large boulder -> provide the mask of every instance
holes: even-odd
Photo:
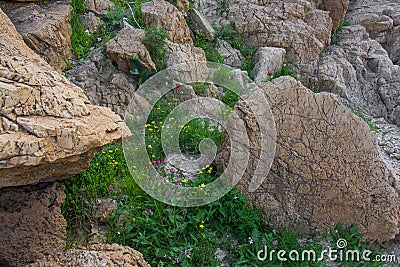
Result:
[[[341,104],[335,95],[328,93],[315,94],[291,77],[282,77],[259,85],[269,103],[276,125],[276,151],[271,170],[259,188],[253,192],[249,192],[249,185],[257,165],[265,163],[259,161],[261,134],[251,108],[240,102],[236,109],[243,121],[251,142],[248,152],[250,159],[244,175],[237,185],[237,189],[253,203],[264,211],[265,218],[277,228],[298,226],[308,231],[310,227],[328,229],[342,222],[345,226],[358,225],[366,240],[383,242],[392,239],[399,233],[400,205],[398,178],[379,154],[375,139],[366,123]],[[217,161],[226,165],[230,142],[226,139]]]
[[[129,74],[132,69],[130,59],[138,59],[139,61],[144,67],[153,71],[157,71],[154,63],[146,47],[143,43],[145,36],[145,31],[141,29],[137,29],[128,26],[124,28],[118,32],[117,36],[110,40],[106,45],[106,51],[108,55],[113,61],[117,63],[118,69],[123,71]]]
[[[4,11],[14,24],[17,30],[22,36],[26,44],[49,63],[56,71],[61,72],[66,68],[72,55],[71,36],[72,33],[70,23],[72,9],[71,5],[65,2],[57,1],[52,2],[47,5],[39,5],[35,3],[16,3],[10,2],[1,4]]]
[[[27,185],[43,181],[54,181],[68,178],[86,169],[94,152],[107,144],[121,139],[123,125],[120,117],[106,108],[91,105],[81,88],[74,85],[54,70],[40,57],[33,52],[24,42],[22,38],[6,15],[0,9],[0,75],[0,112],[1,116],[0,133],[0,187]]]
[[[206,0],[199,0],[197,6],[208,19],[221,27],[225,24],[230,21],[234,22],[235,29],[241,36],[245,44],[253,48],[258,48],[264,46],[280,47],[285,49],[288,57],[293,63],[304,64],[318,57],[325,45],[330,39],[332,27],[332,20],[329,16],[329,12],[318,9],[315,1],[282,1],[260,0],[240,0],[224,1],[224,6],[216,1]]]
[[[271,47],[260,47],[254,56],[254,60],[255,64],[253,71],[254,75],[254,81],[257,83],[261,82],[271,77],[273,73],[279,71],[281,67],[284,62],[285,56],[285,50],[281,48]]]
[[[170,41],[177,44],[187,43],[194,44],[190,36],[190,31],[186,23],[186,21],[182,13],[176,7],[169,3],[164,0],[152,0],[154,1],[147,2],[143,4],[141,9],[142,13],[142,18],[145,23],[148,27],[155,27],[160,28],[164,27]]]
[[[61,213],[61,205],[65,197],[64,190],[61,186],[55,183],[43,183],[38,185],[18,187],[12,187],[0,189],[0,215],[1,219],[0,236],[0,266],[23,266],[40,258],[47,255],[55,254],[64,250],[66,245],[65,237],[66,235],[66,222]]]
[[[108,245],[110,244],[96,244],[84,249],[72,249],[56,255],[47,256],[47,257],[27,266],[32,267],[56,267],[61,266],[70,267],[101,266],[131,267],[151,267],[143,258],[143,255],[129,247],[116,244]]]

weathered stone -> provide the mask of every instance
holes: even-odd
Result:
[[[224,64],[235,68],[241,68],[243,64],[245,59],[244,57],[239,50],[233,48],[227,41],[220,39],[218,39],[215,44],[215,48],[218,52],[224,59]]]
[[[73,267],[96,266],[144,267],[150,267],[143,258],[143,255],[129,247],[116,244],[98,244],[87,247],[87,249],[74,249],[63,252],[53,256],[49,256],[27,266],[32,267],[55,267],[60,266]]]
[[[138,59],[139,61],[144,67],[153,71],[157,71],[154,62],[153,62],[147,49],[143,43],[143,39],[145,38],[145,34],[144,30],[140,29],[130,28],[126,27],[117,34],[118,35],[106,43],[106,51],[108,55],[113,61],[117,63],[118,69],[123,71],[129,74],[132,69],[130,61],[132,59]]]
[[[190,22],[190,26],[191,30],[195,32],[197,35],[204,36],[207,40],[212,41],[215,39],[216,35],[215,31],[211,25],[207,20],[200,12],[195,9],[190,9],[188,13],[188,15]]]
[[[349,4],[349,0],[318,0],[318,8],[324,10],[329,11],[329,16],[331,17],[332,21],[332,28],[335,29],[339,26],[340,22],[344,20]]]
[[[98,15],[106,15],[110,9],[114,7],[114,3],[112,1],[108,0],[85,0],[85,3],[89,11],[93,12]]]
[[[142,5],[142,18],[145,23],[148,27],[155,27],[160,28],[164,27],[168,35],[168,39],[172,42],[179,44],[187,43],[194,44],[190,36],[190,31],[186,23],[185,19],[183,15],[176,7],[169,3],[164,0],[152,0],[154,1],[147,2]]]
[[[359,24],[365,27],[371,38],[379,42],[382,46],[389,54],[390,57],[394,64],[400,65],[400,6],[398,2],[386,0],[373,0],[369,1],[363,0],[351,1],[349,7],[347,18],[351,25],[355,24]]]
[[[203,0],[196,5],[203,14],[208,18],[211,23],[221,23],[216,25],[222,27],[228,21],[235,22],[235,28],[241,36],[245,44],[253,48],[258,48],[264,46],[268,46],[284,48],[287,54],[287,58],[297,64],[304,64],[311,60],[316,59],[330,38],[332,27],[332,21],[329,16],[329,12],[320,10],[316,8],[316,4],[312,1],[276,1],[250,0],[239,0],[225,1],[225,5],[217,7],[215,1]]]
[[[34,3],[29,3],[23,4],[10,2],[8,3],[3,3],[3,9],[15,26],[17,30],[23,37],[26,44],[48,62],[56,71],[60,72],[66,68],[69,60],[72,56],[71,45],[71,30],[70,21],[72,9],[71,5],[63,2],[53,2],[47,5],[38,5]]]
[[[195,47],[189,43],[183,44],[172,43],[168,42],[167,44],[167,48],[165,54],[166,63],[167,67],[169,67],[178,64],[192,62],[205,62],[206,60],[205,54],[203,50],[201,48]]]
[[[340,103],[333,94],[325,93],[315,94],[291,77],[283,77],[259,85],[269,103],[276,125],[276,151],[271,170],[260,187],[251,194],[248,189],[257,164],[265,164],[258,161],[261,134],[255,117],[250,108],[240,101],[236,110],[244,121],[249,139],[252,140],[248,153],[250,158],[244,175],[237,185],[237,189],[247,197],[251,203],[265,211],[265,218],[277,228],[299,226],[306,231],[312,227],[328,229],[342,222],[345,226],[358,225],[366,240],[383,242],[392,239],[399,233],[400,205],[398,178],[380,155],[375,140],[367,124]],[[225,140],[218,161],[227,164],[226,152],[230,142]]]
[[[281,48],[269,47],[260,47],[254,56],[255,66],[253,70],[254,76],[254,82],[258,83],[269,78],[268,73],[272,74],[279,70],[284,62],[285,54],[285,50]]]
[[[43,183],[41,184],[21,187],[0,189],[0,263],[4,266],[24,266],[44,256],[54,254],[63,251],[66,245],[65,237],[66,235],[66,222],[61,213],[61,205],[65,197],[63,189],[61,186],[55,183]]]
[[[0,9],[0,75],[0,116],[4,125],[0,132],[0,187],[15,186],[33,184],[42,181],[52,181],[64,179],[81,172],[87,167],[94,152],[107,144],[121,139],[123,125],[120,117],[106,108],[91,105],[81,88],[69,83],[67,79],[56,72],[41,58],[28,48],[6,15]]]
[[[195,0],[194,6],[197,10],[201,11],[203,15],[207,18],[209,22],[213,23],[217,26],[221,27],[221,26],[229,24],[231,18],[228,18],[227,14],[226,3],[224,5],[222,0]]]
[[[331,91],[338,94],[349,101],[352,106],[370,116],[377,117],[384,117],[390,122],[400,125],[400,119],[399,115],[400,105],[400,67],[392,63],[388,54],[377,41],[370,39],[364,27],[359,25],[353,25],[351,26],[346,26],[341,33],[340,40],[337,46],[331,46],[326,49],[323,56],[319,61],[318,67],[316,75],[320,83],[326,83],[331,89]]]
[[[99,48],[93,52],[89,58],[83,62],[73,67],[66,75],[69,80],[83,89],[90,101],[94,104],[107,107],[111,109],[122,117],[124,116],[126,107],[138,87],[139,83],[138,78],[131,74],[127,74],[124,72],[117,69],[110,58],[106,56],[105,48]]]
[[[189,8],[190,5],[189,0],[176,0],[177,3],[176,4],[178,9],[183,12],[188,12]]]
[[[87,13],[80,16],[81,21],[86,25],[87,29],[90,33],[92,33],[96,30],[98,26],[101,21],[99,17],[98,17],[92,12],[87,12]]]

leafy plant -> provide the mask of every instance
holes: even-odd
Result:
[[[72,5],[73,11],[71,19],[71,30],[72,28],[71,41],[72,49],[74,53],[79,60],[83,60],[89,55],[90,49],[92,42],[91,36],[87,30],[86,27],[80,19],[80,15],[84,14],[87,10],[84,0],[73,0]]]
[[[337,28],[332,32],[331,39],[331,44],[337,44],[339,41],[340,32],[342,31],[344,26],[348,26],[349,24],[350,23],[346,20],[342,20]]]
[[[147,28],[149,29],[145,29],[145,37],[143,41],[150,54],[150,55],[154,62],[158,71],[159,71],[165,68],[165,62],[164,57],[165,53],[166,37],[169,35],[166,33],[164,28]]]

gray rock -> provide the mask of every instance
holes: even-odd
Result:
[[[136,77],[131,74],[127,74],[123,71],[118,70],[113,64],[111,59],[105,54],[105,48],[100,48],[93,52],[89,59],[75,66],[66,73],[67,78],[72,82],[82,88],[91,102],[98,105],[108,107],[123,117],[128,104],[139,85],[138,77]]]
[[[198,11],[195,9],[190,9],[188,13],[188,15],[190,22],[190,28],[197,34],[201,36],[204,36],[207,40],[212,41],[216,38],[216,34],[213,28],[206,18]]]
[[[258,83],[269,78],[268,73],[272,74],[279,70],[283,64],[286,53],[284,49],[280,48],[272,47],[260,47],[254,56],[255,66],[253,70],[254,76],[254,82]]]
[[[351,1],[349,7],[348,13],[346,17],[350,24],[359,24],[365,27],[371,38],[379,42],[388,53],[394,64],[400,65],[400,5],[398,1],[380,0],[360,0],[356,1]]]
[[[225,1],[223,6],[220,1],[198,0],[195,5],[207,18],[211,23],[215,23],[217,27],[221,27],[232,21],[235,23],[235,29],[241,36],[246,45],[252,48],[257,48],[265,46],[279,47],[285,49],[287,54],[287,58],[297,64],[306,64],[308,61],[316,59],[330,38],[332,27],[332,20],[329,16],[329,12],[318,9],[315,1],[267,1],[245,0]]]
[[[224,59],[224,64],[236,68],[241,68],[243,64],[245,59],[244,57],[239,50],[233,48],[230,44],[230,43],[224,40],[220,39],[218,39],[215,44],[215,48]]]
[[[341,35],[339,44],[328,48],[319,62],[317,76],[320,83],[324,83],[331,87],[331,91],[338,94],[342,97],[349,101],[352,106],[366,114],[375,117],[385,117],[389,122],[400,124],[399,110],[400,100],[400,67],[392,63],[387,52],[382,47],[378,42],[370,38],[364,27],[359,25],[353,25],[344,27]]]
[[[123,71],[129,74],[132,68],[130,60],[133,59],[138,59],[143,66],[149,70],[156,71],[156,67],[146,47],[143,43],[143,39],[145,38],[145,34],[144,30],[140,29],[136,29],[131,27],[126,27],[118,32],[117,36],[110,40],[106,45],[106,52],[109,57],[118,64],[118,69]]]
[[[67,67],[69,59],[72,57],[71,33],[72,34],[70,22],[72,8],[70,4],[58,1],[52,2],[47,5],[39,5],[35,3],[16,3],[12,2],[2,3],[4,11],[13,23],[17,30],[23,37],[26,44],[49,63],[56,71],[61,72]]]

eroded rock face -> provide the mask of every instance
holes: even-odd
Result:
[[[215,1],[201,0],[197,5],[205,16],[212,22],[225,24],[228,21],[234,21],[236,29],[242,37],[245,44],[253,48],[258,48],[264,46],[268,46],[284,48],[289,59],[295,63],[304,64],[318,57],[325,45],[330,39],[332,27],[332,20],[329,16],[329,12],[318,9],[313,1],[282,1],[260,0],[239,0],[225,1],[224,5],[216,3]]]
[[[398,1],[378,0],[367,1],[365,0],[358,0],[356,1],[351,1],[348,12],[347,19],[352,24],[359,24],[365,27],[371,38],[379,42],[382,46],[389,54],[390,57],[394,64],[400,65],[400,5]]]
[[[122,122],[120,117],[106,108],[91,105],[81,89],[56,72],[41,58],[28,48],[6,15],[0,10],[0,74],[0,115],[1,119],[0,136],[0,187],[15,186],[32,184],[42,181],[52,181],[64,179],[79,173],[86,168],[94,152],[107,144],[121,139],[122,133]]]
[[[320,58],[316,75],[320,83],[326,83],[331,89],[331,91],[338,94],[349,101],[353,107],[373,117],[384,117],[390,122],[400,125],[400,67],[393,64],[388,54],[377,41],[371,39],[363,26],[357,25],[345,26],[341,33],[338,45],[328,47],[325,52],[323,57]]]
[[[106,15],[110,9],[114,7],[114,3],[112,1],[108,0],[85,0],[85,3],[89,11],[93,12],[98,15]]]
[[[190,28],[197,34],[201,36],[204,36],[207,40],[212,41],[216,38],[216,34],[213,28],[206,18],[197,10],[195,9],[190,9],[188,13],[189,19],[191,23],[190,24]]]
[[[116,244],[108,245],[110,244],[97,244],[91,246],[86,249],[74,249],[63,252],[53,256],[49,256],[32,264],[27,265],[31,267],[49,267],[66,266],[73,267],[96,266],[144,267],[150,267],[143,258],[143,255],[129,247]]]
[[[47,5],[38,5],[34,3],[29,3],[19,4],[10,2],[6,3],[3,2],[0,7],[4,6],[3,9],[15,26],[17,30],[22,36],[26,44],[48,62],[56,71],[60,72],[66,68],[69,60],[72,57],[71,42],[70,38],[72,33],[70,23],[72,9],[71,5],[64,2],[52,2]]]
[[[332,21],[332,28],[335,29],[339,26],[340,22],[344,19],[349,5],[349,0],[317,0],[318,6],[318,8],[324,10],[329,11],[329,16],[331,17]]]
[[[166,48],[165,56],[167,67],[169,67],[178,64],[191,62],[195,61],[199,62],[203,62],[206,61],[205,53],[204,52],[201,48],[195,47],[192,45],[188,43],[184,44],[180,44],[172,43],[169,42],[167,45],[167,50]]]
[[[272,74],[280,69],[284,61],[286,55],[285,50],[281,48],[269,47],[260,47],[254,56],[255,65],[253,70],[254,76],[254,82],[258,83],[269,78],[268,74]]]
[[[117,69],[110,58],[106,55],[105,48],[99,48],[98,50],[94,51],[88,59],[72,68],[67,74],[67,78],[72,82],[82,88],[89,99],[93,104],[108,107],[122,117],[124,115],[126,107],[137,89],[139,84],[138,78],[131,74],[127,74],[123,71]]]
[[[183,15],[176,7],[169,3],[164,0],[153,0],[142,5],[142,18],[148,27],[155,27],[160,28],[164,27],[168,34],[168,38],[171,42],[179,44],[187,43],[194,44],[190,36],[190,31],[186,23],[185,19]]]
[[[144,30],[126,27],[118,32],[117,36],[110,40],[106,45],[106,51],[109,56],[113,61],[117,63],[118,69],[123,71],[129,74],[132,67],[130,61],[132,59],[138,59],[144,67],[153,71],[157,71],[154,63],[150,56],[149,52],[143,43],[143,39],[145,38],[145,34]]]
[[[341,104],[333,94],[325,93],[315,94],[290,77],[281,77],[269,83],[263,83],[259,85],[270,105],[273,114],[277,132],[276,151],[271,170],[262,185],[253,194],[247,190],[256,165],[260,150],[260,131],[249,107],[239,103],[237,111],[244,120],[250,139],[250,160],[244,176],[237,185],[237,189],[246,196],[251,202],[265,211],[266,218],[276,227],[281,228],[286,226],[293,227],[297,222],[306,230],[312,227],[328,229],[341,222],[348,226],[352,224],[360,226],[360,230],[366,240],[385,241],[392,239],[399,233],[400,205],[398,178],[393,171],[380,156],[375,139],[366,123]],[[227,141],[225,142],[219,158],[226,164]]]
[[[1,219],[0,236],[0,263],[11,266],[24,266],[44,256],[54,254],[63,251],[66,245],[65,237],[66,233],[66,222],[61,213],[61,205],[65,197],[63,187],[55,183],[44,183],[36,185],[13,188],[6,188],[0,189],[0,215]]]
[[[241,68],[243,64],[245,59],[244,57],[239,50],[235,49],[231,46],[229,42],[226,41],[221,39],[217,39],[215,46],[216,49],[219,53],[224,59],[224,64],[235,68]]]

